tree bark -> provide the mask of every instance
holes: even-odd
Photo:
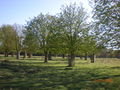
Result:
[[[7,57],[8,57],[8,53],[9,52],[5,51],[4,56]]]
[[[32,53],[29,53],[28,56],[28,58],[32,58]]]
[[[87,53],[85,53],[85,57],[84,55],[85,60],[87,60]]]
[[[27,58],[27,53],[28,52],[24,51],[24,58],[23,56],[24,59]]]
[[[90,57],[91,63],[94,63],[95,61],[95,55],[93,53]]]
[[[16,55],[16,59],[20,59],[20,51],[17,51]]]
[[[14,57],[14,53],[11,53],[11,57]]]
[[[52,56],[50,51],[48,55],[48,60],[52,60]]]
[[[79,56],[82,61],[83,57],[80,55],[81,56]]]
[[[4,52],[4,57],[7,57],[6,52]]]
[[[9,55],[7,51],[7,53],[7,58]]]
[[[44,63],[47,63],[48,61],[48,52],[46,51],[44,52],[45,56]]]
[[[68,67],[70,67],[75,66],[75,55],[74,54],[70,54],[68,57]]]
[[[63,60],[65,58],[65,54],[62,54]]]

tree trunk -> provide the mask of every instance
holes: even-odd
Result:
[[[16,55],[16,59],[20,59],[20,51],[17,51]]]
[[[5,51],[4,53],[4,57],[7,57],[7,55]]]
[[[44,63],[47,63],[48,61],[48,52],[46,51],[44,52],[45,56]]]
[[[9,52],[5,51],[4,56],[7,57],[8,57],[8,53]]]
[[[91,63],[94,63],[95,61],[95,57],[94,56],[96,55],[92,54],[90,57]]]
[[[48,55],[48,60],[52,60],[52,56],[50,51]]]
[[[8,58],[9,54],[7,51],[7,56]]]
[[[27,53],[28,52],[24,51],[24,58],[23,56],[24,59],[27,58]]]
[[[76,55],[72,54],[68,56],[68,66],[70,67],[75,66],[75,56]]]
[[[14,57],[14,53],[11,53],[11,57]]]
[[[81,55],[79,56],[81,60],[83,59]]]
[[[28,58],[31,58],[32,57],[32,53],[29,53],[28,56]]]
[[[62,54],[63,60],[65,58],[65,54]]]
[[[84,55],[85,60],[87,60],[87,53],[85,53],[85,57]]]

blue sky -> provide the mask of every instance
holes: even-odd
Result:
[[[88,1],[86,0],[0,0],[0,25],[5,24],[12,24],[16,23],[19,24],[23,24],[23,25],[27,23],[25,22],[31,19],[29,18],[31,18],[38,15],[41,12],[45,14],[46,13],[48,13],[54,15],[57,13],[61,12],[60,11],[61,6],[64,5],[69,4],[71,1],[72,3],[75,2],[78,4],[81,2],[85,8],[88,12],[89,14],[91,10],[92,10],[88,4]]]

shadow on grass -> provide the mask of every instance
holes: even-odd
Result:
[[[113,83],[103,82],[92,82],[97,79],[110,78],[117,77],[115,76],[110,76],[106,74],[101,75],[101,69],[102,69],[103,70],[105,69],[103,68],[98,69],[97,67],[96,69],[82,68],[77,69],[73,67],[73,68],[68,69],[68,67],[62,66],[46,66],[48,65],[41,62],[20,62],[15,61],[15,62],[12,61],[5,64],[1,64],[0,66],[0,70],[8,71],[12,74],[2,74],[2,76],[0,78],[0,88],[6,90],[12,88],[12,90],[33,90],[70,90],[82,90],[80,89],[89,90],[94,90],[98,89],[102,90],[107,89],[113,90],[120,89],[119,85],[120,81],[114,82]],[[0,74],[1,75],[2,71]],[[120,78],[118,79],[120,80]],[[118,76],[119,78],[119,75]]]
[[[117,67],[112,67],[110,68],[116,69],[120,69],[120,66],[115,66]]]

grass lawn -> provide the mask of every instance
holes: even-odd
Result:
[[[43,63],[43,57],[36,57],[29,59],[14,60],[16,59],[11,57],[5,58],[1,56],[0,59],[0,90],[120,90],[120,60],[118,59],[112,59],[108,58],[104,59],[96,59],[96,62],[91,64],[89,60],[81,60],[78,58],[76,58],[76,66],[71,68],[67,67],[67,60],[60,57],[53,57],[53,60],[52,60],[47,63]],[[10,61],[3,62],[4,59],[8,60]]]

